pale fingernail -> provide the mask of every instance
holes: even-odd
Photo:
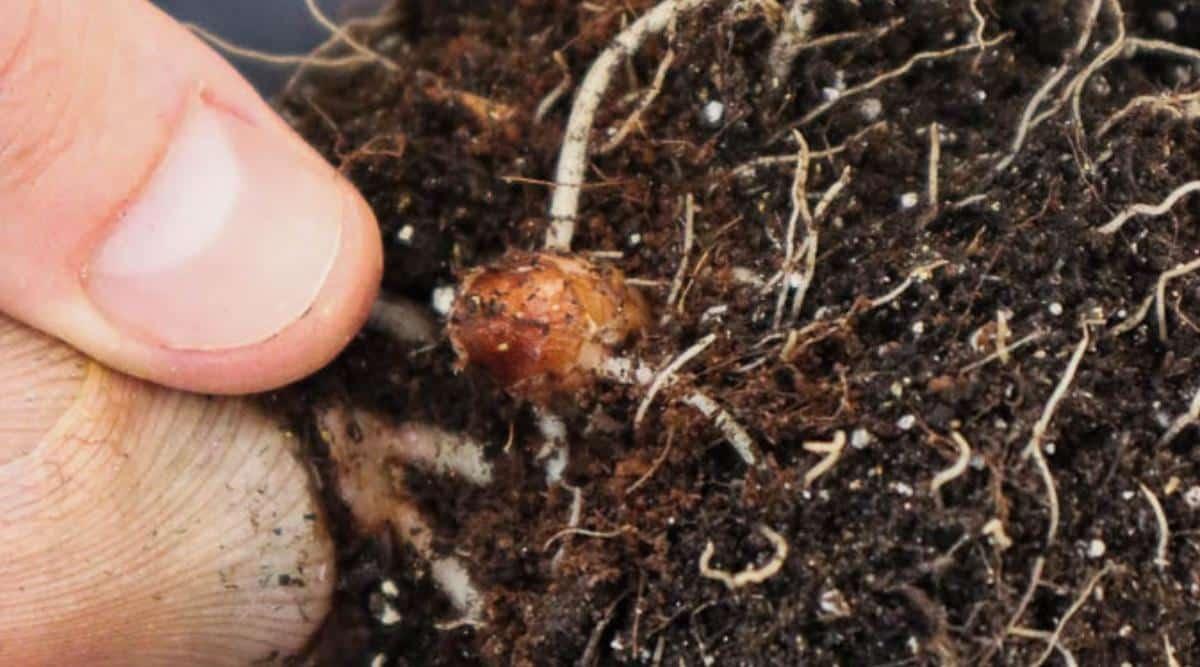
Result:
[[[313,304],[337,257],[349,194],[336,173],[298,143],[275,131],[267,131],[199,98],[186,113],[158,167],[94,253],[84,272],[85,288],[98,309],[117,327],[150,342],[174,349],[211,350],[244,346],[266,340],[299,319]]]

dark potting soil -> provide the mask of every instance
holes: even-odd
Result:
[[[368,329],[320,376],[268,399],[303,435],[327,498],[342,561],[337,607],[306,661],[324,665],[708,665],[1026,665],[1031,663],[1109,665],[1190,664],[1200,661],[1200,471],[1195,428],[1162,438],[1200,388],[1200,275],[1185,271],[1200,249],[1200,198],[1184,196],[1158,215],[1135,215],[1113,234],[1099,229],[1135,202],[1154,204],[1200,175],[1200,51],[1166,53],[1150,39],[1200,49],[1200,6],[1176,1],[1008,0],[819,0],[808,42],[787,71],[771,58],[785,8],[774,0],[714,0],[647,43],[617,69],[597,115],[573,251],[619,268],[644,289],[658,323],[621,353],[656,370],[711,333],[717,339],[679,372],[635,429],[632,420],[646,387],[602,380],[553,406],[567,424],[570,458],[562,484],[546,485],[536,411],[476,371],[457,372],[449,342],[417,348]],[[386,248],[385,291],[429,305],[432,292],[510,249],[541,248],[552,176],[574,92],[598,53],[654,1],[411,0],[353,34],[400,65],[310,69],[279,102],[284,115],[361,189],[375,209]],[[496,479],[488,489],[411,470],[408,488],[436,530],[438,551],[463,559],[486,597],[483,624],[463,626],[413,550],[390,534],[361,534],[341,504],[309,407],[333,399],[401,421],[424,420],[488,443]],[[812,150],[805,188],[813,221],[796,223],[797,261],[784,267],[799,133]],[[682,400],[694,391],[710,398],[749,434],[764,464],[749,467],[728,443],[721,425]],[[669,52],[663,85],[622,144],[602,156],[595,151],[640,104]],[[706,550],[714,569],[764,568],[762,580],[734,587],[700,573]],[[930,198],[931,132],[939,139],[936,199]],[[687,197],[694,201],[694,245],[684,257]],[[566,534],[575,488],[582,532]],[[775,322],[781,278],[791,300]],[[1077,48],[1094,4],[1100,5],[1088,40]],[[400,619],[384,625],[376,612],[386,602]],[[538,105],[562,85],[565,92],[538,117]],[[1164,271],[1185,265],[1151,301]],[[681,290],[669,305],[670,287],[683,260]],[[794,320],[789,304],[809,282]],[[817,443],[845,442],[839,457]]]

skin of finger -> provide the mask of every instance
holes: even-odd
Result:
[[[230,350],[178,351],[150,345],[120,333],[90,305],[80,278],[93,251],[154,171],[189,101],[200,94],[206,102],[235,115],[293,149],[304,143],[227,63],[184,28],[142,0],[8,0],[0,10],[0,309],[126,372],[170,386],[213,393],[240,393],[276,387],[321,367],[344,346],[364,320],[375,295],[381,272],[381,247],[373,215],[362,198],[330,169],[332,187],[341,188],[347,203],[339,255],[311,310],[268,341]],[[297,153],[307,160],[322,159],[305,145]]]

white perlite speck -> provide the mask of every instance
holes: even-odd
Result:
[[[897,422],[897,427],[904,431],[908,431],[915,425],[916,419],[914,415],[908,414],[901,417]]]
[[[1094,559],[1102,557],[1106,552],[1106,544],[1102,541],[1098,539],[1092,539],[1089,543],[1087,549],[1087,556]]]
[[[720,124],[723,119],[725,109],[725,105],[719,101],[713,100],[705,104],[702,110],[702,116],[705,123],[710,126],[716,126]]]
[[[915,207],[919,203],[920,199],[919,195],[915,192],[906,192],[900,196],[899,201],[900,210],[909,210]]]
[[[1184,502],[1192,509],[1196,509],[1200,508],[1200,486],[1192,486],[1184,493]]]
[[[434,288],[431,295],[431,305],[434,310],[441,315],[448,315],[452,308],[456,293],[454,286],[445,285]]]
[[[861,450],[867,447],[872,441],[874,439],[872,434],[864,428],[858,428],[853,431],[851,435],[850,443],[853,448]]]

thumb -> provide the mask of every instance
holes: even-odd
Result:
[[[0,310],[60,338],[112,367],[172,387],[215,393],[249,392],[274,387],[301,377],[327,362],[345,345],[366,317],[381,274],[381,248],[376,222],[362,197],[279,119],[234,70],[185,29],[142,0],[3,0],[0,4]]]

